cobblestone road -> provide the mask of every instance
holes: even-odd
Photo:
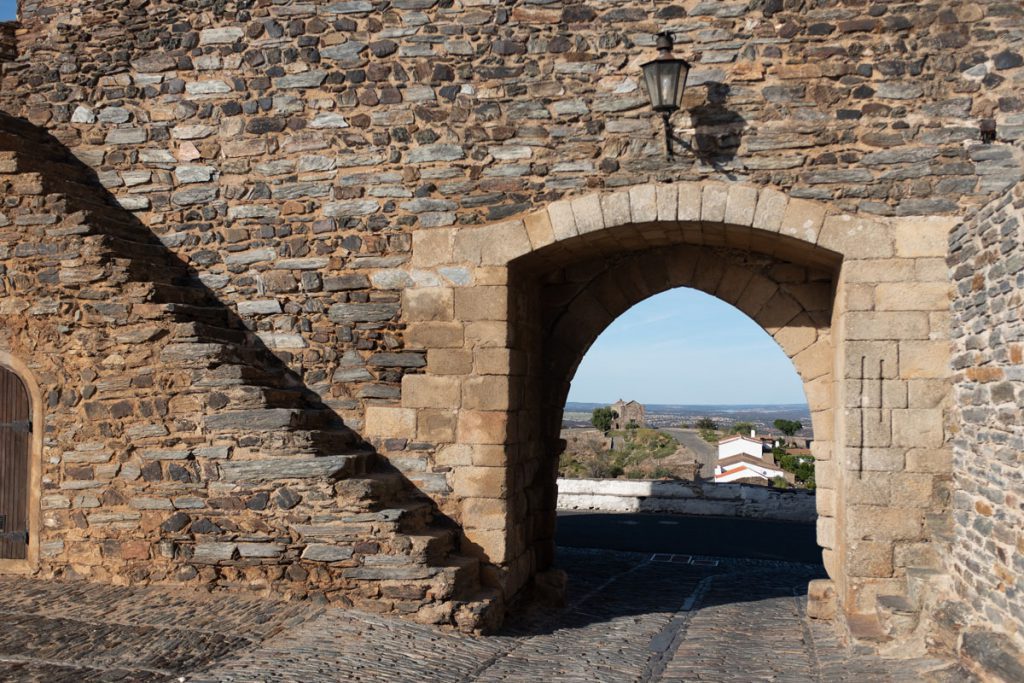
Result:
[[[187,681],[201,683],[253,681],[311,683],[334,681],[405,683],[489,682],[762,681],[955,682],[972,680],[962,672],[937,661],[891,662],[842,648],[827,626],[804,619],[802,587],[821,570],[810,565],[569,549],[560,550],[560,563],[571,575],[570,607],[559,611],[515,616],[500,635],[477,638],[370,614],[235,595],[207,595],[161,589],[129,589],[79,583],[46,583],[0,578],[0,681]]]

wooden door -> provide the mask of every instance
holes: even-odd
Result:
[[[16,374],[4,368],[0,368],[0,560],[22,560],[27,558],[29,516],[31,411],[29,394],[24,384]]]

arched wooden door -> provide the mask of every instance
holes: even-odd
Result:
[[[20,378],[8,369],[0,367],[0,560],[27,560],[29,518],[31,430],[31,403],[28,390]]]

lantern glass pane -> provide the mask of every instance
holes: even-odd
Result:
[[[663,100],[660,99],[660,90],[658,86],[657,69],[657,62],[651,62],[643,65],[643,70],[647,91],[653,108],[657,111],[663,106]]]
[[[673,101],[677,108],[681,108],[685,90],[685,86],[689,70],[687,65],[680,63],[678,70],[678,79],[676,85],[676,89],[675,96]]]

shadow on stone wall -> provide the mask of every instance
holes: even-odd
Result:
[[[365,606],[380,596],[382,584],[405,583],[382,589],[404,613],[425,612],[420,618],[477,629],[494,592],[480,596],[479,565],[487,558],[457,556],[461,540],[457,524],[359,435],[200,278],[200,273],[173,253],[135,215],[119,206],[92,170],[47,133],[22,120],[0,114],[0,149],[8,179],[8,209],[21,203],[16,221],[4,231],[19,243],[4,272],[14,284],[8,295],[61,301],[44,319],[27,316],[27,331],[6,334],[18,353],[36,356],[44,350],[17,337],[49,325],[65,332],[42,335],[51,339],[47,428],[55,448],[72,454],[87,440],[105,444],[113,464],[67,457],[47,466],[48,494],[88,479],[97,501],[88,512],[56,508],[61,527],[82,529],[48,554],[47,573],[72,577],[83,550],[102,542],[109,560],[100,560],[93,577],[126,575],[133,581],[197,582],[212,586],[263,585],[296,595],[321,594],[345,606]],[[114,354],[129,359],[117,379],[104,366],[115,338]],[[115,476],[130,466],[139,470],[133,479]],[[115,475],[100,478],[98,468],[106,466]],[[79,377],[102,388],[84,390]],[[149,367],[147,380],[138,367]],[[136,548],[128,558],[123,548]]]
[[[725,174],[730,179],[736,179],[727,169],[735,159],[747,126],[747,120],[736,111],[729,108],[727,104],[731,90],[729,84],[713,81],[706,82],[707,95],[705,103],[690,110],[691,119],[695,131],[692,145],[694,153],[700,161]]]

